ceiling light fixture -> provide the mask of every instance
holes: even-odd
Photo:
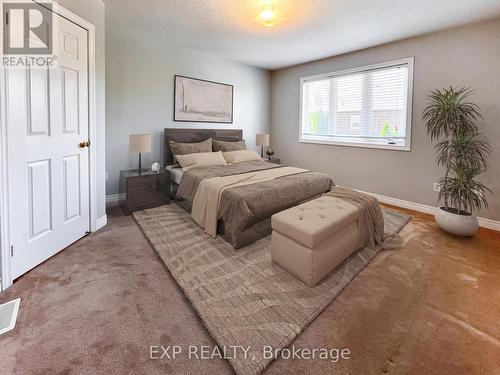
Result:
[[[274,18],[275,14],[272,5],[265,5],[262,10],[259,16],[261,19],[267,23],[269,23]]]
[[[273,5],[272,0],[264,0],[260,11],[254,19],[254,21],[269,28],[274,26],[279,23],[285,20],[285,19],[279,10],[277,12]]]

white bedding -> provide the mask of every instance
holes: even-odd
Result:
[[[166,171],[170,172],[171,180],[173,182],[177,184],[180,184],[181,178],[182,180],[183,173],[181,168],[175,168],[171,166],[168,166],[164,169],[166,169]]]

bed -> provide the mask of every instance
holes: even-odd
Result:
[[[317,197],[331,190],[333,183],[331,177],[326,174],[310,171],[303,172],[249,185],[233,187],[224,190],[220,197],[217,233],[237,249],[245,246],[271,234],[270,217],[276,213]],[[260,160],[251,161],[225,166],[214,166],[199,168],[194,168],[184,172],[174,166],[174,157],[170,148],[170,141],[185,143],[195,143],[204,141],[210,138],[230,142],[242,141],[243,135],[242,130],[216,129],[165,129],[164,156],[166,168],[171,174],[171,181],[178,186],[175,190],[175,202],[190,214],[197,190],[202,181],[216,177],[231,176],[248,173],[253,173],[257,174],[277,168],[285,167]]]
[[[166,165],[165,169],[170,175],[170,179],[172,183],[178,186],[180,183],[182,179],[183,175],[182,169],[181,168],[174,165]]]

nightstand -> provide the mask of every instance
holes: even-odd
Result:
[[[281,164],[281,160],[277,158],[271,158],[267,160],[268,162],[276,164]]]
[[[154,172],[147,170],[143,171],[139,174],[137,170],[120,171],[120,193],[126,195],[126,199],[121,204],[125,214],[129,215],[133,212],[170,203],[170,174],[164,171],[160,172]]]

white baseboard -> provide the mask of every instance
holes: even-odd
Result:
[[[499,231],[500,233],[500,222],[489,219],[483,218],[478,217],[479,225],[484,228],[490,229],[495,231]]]
[[[381,202],[387,204],[407,209],[432,215],[434,215],[437,209],[436,207],[426,205],[381,195],[368,192],[360,191],[361,192],[374,196]],[[478,220],[481,227],[489,229],[500,232],[500,222],[489,219],[479,217]],[[113,194],[106,197],[106,205],[110,207],[118,205],[122,200],[125,200],[125,194]]]
[[[96,225],[96,231],[106,226],[107,222],[107,217],[106,215],[102,217],[98,219],[97,218]]]
[[[126,199],[126,194],[124,193],[120,194],[115,194],[107,195],[106,198],[106,206],[109,207],[116,206],[122,201]]]
[[[361,192],[371,195],[377,198],[380,202],[398,207],[432,215],[436,213],[437,208],[432,206],[425,205],[417,203],[394,198],[368,192],[360,191]],[[478,217],[480,227],[489,229],[500,232],[500,221],[495,221],[490,219],[482,218]]]

